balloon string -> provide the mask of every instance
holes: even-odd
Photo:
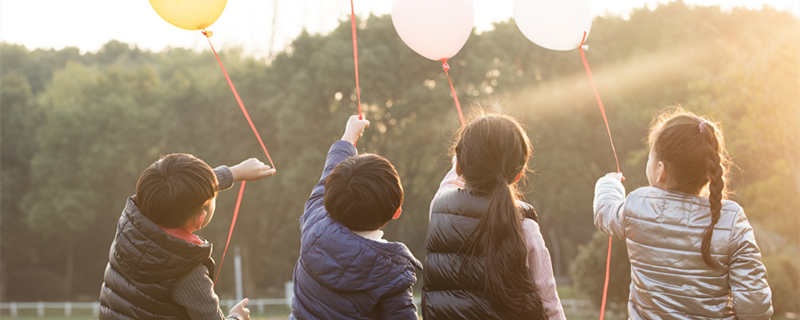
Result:
[[[592,72],[589,65],[587,60],[583,49],[583,45],[587,35],[588,34],[584,31],[583,37],[579,46],[579,50],[584,67],[596,99],[597,105],[601,113],[607,132],[614,157],[616,162],[617,172],[621,173],[621,168],[620,163],[615,146],[608,121],[605,108],[593,78]]]
[[[610,275],[610,267],[612,248],[612,237],[609,235],[608,248],[606,263],[605,278],[603,289],[603,292],[601,306],[601,310],[599,318],[600,320],[604,319],[608,288]]]
[[[225,257],[227,253],[234,228],[237,220],[240,207],[243,198],[243,194],[245,189],[246,181],[242,181],[240,186],[238,195],[236,203],[226,242],[218,269],[214,279],[214,284],[216,284],[219,276],[221,272]]]
[[[271,157],[249,114],[233,83],[218,54],[210,40],[210,35],[207,31],[203,31],[203,33],[206,37],[209,45],[214,55],[218,62],[230,88],[242,112],[259,143],[271,166],[275,169],[275,166]]]
[[[275,168],[274,163],[248,112],[219,56],[212,43],[210,40],[211,33],[205,30],[201,32],[206,36],[208,43],[219,65],[236,100],[244,116],[249,124],[272,168]],[[238,216],[239,210],[246,184],[246,181],[242,181],[240,188],[226,242],[217,272],[214,279],[214,283],[215,285],[221,272],[225,257],[229,248],[230,241]]]
[[[454,100],[457,110],[460,122],[463,128],[466,123],[464,118],[459,100],[451,78],[449,75],[449,71],[450,67],[448,63],[447,64],[447,59],[441,59],[442,67],[448,79],[451,91],[451,94]]]
[[[583,37],[580,44],[579,49],[582,61],[596,99],[597,105],[602,115],[616,163],[617,171],[621,173],[621,167],[611,132],[604,106],[593,78],[592,73],[583,49],[583,45],[586,39],[587,33],[584,31]],[[604,320],[607,298],[608,288],[610,277],[610,266],[612,250],[612,237],[609,236],[605,275],[601,304],[601,309],[599,319]]]
[[[360,92],[359,76],[358,49],[357,40],[357,36],[356,19],[354,11],[354,0],[350,0],[351,12],[352,41],[353,46],[354,66],[355,77],[357,98],[358,104],[358,111],[359,119],[363,121],[363,116],[362,112]]]

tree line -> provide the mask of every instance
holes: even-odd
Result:
[[[2,181],[0,227],[0,300],[96,300],[116,223],[127,196],[133,194],[138,174],[162,153],[191,152],[215,166],[262,154],[210,53],[174,48],[155,53],[113,40],[96,52],[84,53],[75,48],[31,50],[11,43],[0,43],[0,97]],[[800,20],[769,8],[758,10],[694,7],[674,1],[653,9],[636,9],[627,17],[596,17],[586,51],[607,109],[629,190],[645,184],[646,136],[650,120],[665,107],[678,105],[721,121],[736,168],[731,179],[732,198],[742,204],[757,230],[779,311],[799,311],[800,305],[793,299],[800,284],[800,214],[800,102],[795,95],[800,87]],[[615,167],[603,126],[577,52],[552,52],[528,42],[510,21],[496,24],[492,30],[473,34],[460,54],[450,61],[453,79],[466,112],[503,112],[519,118],[530,134],[535,150],[524,192],[540,213],[543,230],[561,286],[572,286],[579,294],[599,300],[606,241],[592,226],[591,209],[594,180]],[[247,56],[236,49],[222,50],[222,58],[278,166],[279,175],[248,185],[232,244],[241,247],[248,296],[279,296],[291,275],[299,244],[298,219],[306,196],[319,176],[328,146],[339,137],[345,118],[356,111],[349,21],[326,35],[302,33],[288,48],[269,61]],[[459,125],[447,82],[438,64],[416,55],[398,39],[389,16],[371,16],[360,21],[359,46],[362,93],[365,115],[373,124],[359,144],[360,151],[384,154],[398,167],[406,193],[403,217],[386,228],[387,239],[405,242],[419,258],[423,256],[429,202],[449,164],[449,146]],[[214,255],[218,260],[232,213],[235,191],[220,194],[215,221],[200,234],[217,245]],[[615,242],[611,300],[627,301],[628,270],[624,242]],[[232,264],[225,264],[218,290],[223,296],[233,293]]]

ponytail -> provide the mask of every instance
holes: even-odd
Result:
[[[484,267],[481,285],[484,292],[484,296],[502,319],[546,319],[544,309],[527,263],[527,249],[522,228],[523,218],[522,209],[517,207],[518,192],[514,182],[520,173],[525,171],[527,161],[532,150],[526,134],[516,121],[506,116],[488,115],[475,120],[463,128],[455,148],[458,163],[471,193],[488,198],[488,210],[481,218],[475,231],[469,236],[463,250],[466,255],[478,257]],[[461,273],[467,272],[466,263],[461,266]]]

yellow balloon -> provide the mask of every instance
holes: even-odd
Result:
[[[226,5],[227,0],[149,0],[152,7],[164,20],[180,28],[191,30],[201,30],[213,24],[221,15]]]

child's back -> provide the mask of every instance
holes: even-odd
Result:
[[[367,122],[362,122],[355,117],[348,122],[348,133],[354,127],[361,126],[339,141],[334,143],[328,154],[321,180],[314,188],[306,204],[304,213],[300,220],[301,230],[301,243],[300,256],[294,269],[294,282],[293,319],[417,319],[412,288],[416,281],[416,271],[422,266],[403,243],[383,241],[381,228],[391,219],[398,216],[403,194],[396,171],[388,161],[376,155],[356,155],[354,144]]]
[[[168,235],[139,211],[133,200],[129,199],[117,225],[117,233],[110,249],[109,258],[101,291],[101,319],[189,319],[185,306],[173,302],[172,295],[179,281],[196,269],[199,274],[213,274],[214,264],[211,258],[211,244],[207,242],[200,244],[193,244]],[[119,312],[126,309],[125,313]]]
[[[772,314],[771,293],[753,230],[740,206],[732,201],[725,200],[726,175],[728,165],[723,136],[719,127],[693,114],[680,110],[663,114],[651,129],[646,174],[650,186],[637,189],[626,197],[621,174],[612,173],[600,178],[596,184],[594,202],[594,224],[605,232],[626,240],[631,269],[630,297],[628,307],[629,318],[635,319],[769,319]]]
[[[618,220],[595,214],[595,224],[602,229],[619,237],[625,237],[631,265],[631,278],[629,308],[629,318],[634,319],[700,318],[728,319],[754,317],[769,318],[771,294],[766,279],[766,271],[761,261],[760,251],[755,241],[753,231],[741,207],[733,201],[723,201],[719,220],[715,225],[710,247],[711,258],[720,268],[712,268],[706,264],[699,250],[705,231],[711,220],[708,199],[694,195],[668,191],[653,187],[644,187],[631,192],[625,199],[623,186],[611,176],[598,181],[596,194],[605,196],[595,199],[595,212],[611,211],[625,201]]]
[[[295,298],[293,305],[295,319],[389,319],[393,318],[408,319],[407,314],[416,312],[411,299],[411,288],[416,282],[416,269],[421,269],[421,265],[404,245],[398,242],[381,242],[368,239],[354,233],[344,226],[328,217],[324,217],[302,231],[301,242],[301,252],[294,272]],[[315,208],[312,204],[312,209],[305,214],[311,217],[322,214],[325,209],[321,206]],[[400,295],[398,299],[391,298]]]
[[[215,266],[211,257],[212,245],[193,233],[208,224],[214,215],[217,192],[229,188],[234,181],[259,179],[274,173],[274,170],[255,159],[249,159],[233,167],[221,166],[213,170],[203,161],[189,154],[170,154],[155,162],[142,173],[136,185],[136,195],[129,197],[117,225],[116,233],[109,252],[109,261],[105,270],[99,298],[99,319],[188,319],[219,320],[224,318],[211,279]],[[226,319],[250,320],[246,299],[231,309],[231,315]]]

